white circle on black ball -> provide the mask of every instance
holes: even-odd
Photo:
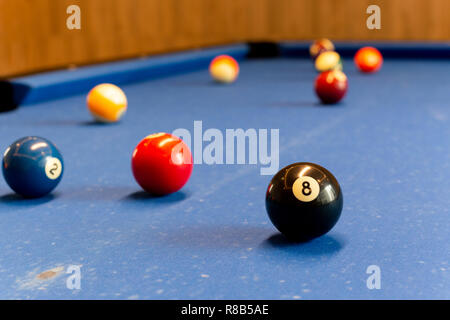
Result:
[[[318,182],[314,178],[307,176],[300,176],[294,183],[292,187],[292,191],[294,195],[299,201],[306,202],[310,202],[316,199],[320,192],[320,186]]]
[[[45,170],[46,175],[49,179],[53,180],[58,179],[62,172],[62,165],[61,161],[57,158],[53,157],[49,157],[46,159]]]

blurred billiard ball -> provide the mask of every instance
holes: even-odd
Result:
[[[54,144],[48,140],[43,138],[32,136],[27,136],[16,141],[7,148],[4,154],[2,166],[4,177],[7,183],[16,193],[26,197],[32,198],[45,196],[49,193],[58,185],[62,178],[63,172],[63,159],[61,154]]]
[[[127,108],[127,98],[122,89],[115,85],[107,83],[96,85],[88,94],[87,99],[87,108],[95,119],[100,122],[109,123],[116,122],[120,120],[126,112]]]
[[[214,58],[211,62],[209,67],[209,71],[211,76],[216,82],[221,83],[230,83],[235,82],[239,74],[239,70],[240,70],[238,62],[232,57],[227,55],[221,55]]]
[[[142,188],[149,193],[155,195],[165,195],[176,192],[186,184],[191,174],[193,167],[193,161],[191,152],[186,144],[179,138],[173,135],[166,133],[158,133],[147,136],[136,147],[132,156],[132,171],[135,179]]]
[[[270,219],[276,228],[290,240],[295,241],[307,241],[320,236],[328,232],[337,222],[341,214],[343,206],[343,195],[339,184],[335,177],[326,169],[316,164],[310,163],[294,163],[280,170],[272,179],[268,187],[266,194],[266,209]]]
[[[313,42],[310,46],[309,51],[312,59],[314,60],[322,53],[326,51],[334,51],[335,47],[333,43],[329,39],[323,38]]]
[[[321,72],[333,70],[342,70],[343,68],[342,60],[340,56],[337,52],[333,51],[327,51],[322,53],[316,58],[315,63],[315,67],[317,72]]]
[[[376,48],[372,47],[363,47],[357,51],[354,58],[354,62],[357,67],[361,72],[368,73],[373,73],[378,71],[381,67],[383,63],[383,58],[380,52]]]
[[[339,102],[345,95],[348,89],[348,81],[346,76],[343,72],[336,70],[331,71],[327,71],[319,74],[315,81],[315,91],[320,100],[325,104],[333,104]]]

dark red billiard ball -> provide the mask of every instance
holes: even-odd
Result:
[[[383,63],[383,58],[380,52],[376,48],[370,47],[363,47],[357,51],[354,58],[354,62],[357,67],[361,72],[368,73],[373,73],[378,71],[381,67]]]
[[[345,95],[348,89],[348,81],[346,75],[341,71],[335,70],[323,72],[317,76],[315,83],[315,89],[316,93],[322,102],[326,104],[331,104],[339,102]]]
[[[159,133],[146,136],[136,147],[132,156],[132,171],[135,179],[142,188],[149,193],[155,195],[166,195],[180,190],[186,183],[189,179],[193,168],[193,160],[191,152],[186,144],[179,138],[173,135],[166,133]]]
[[[343,195],[339,184],[335,177],[326,169],[314,163],[294,163],[280,170],[272,179],[267,189],[266,196],[266,208],[269,218],[277,229],[289,239],[293,241],[307,241],[320,236],[332,229],[339,219],[343,206]]]

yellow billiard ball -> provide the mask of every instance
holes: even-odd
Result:
[[[214,80],[220,83],[230,83],[234,82],[237,78],[239,74],[239,64],[235,59],[230,56],[226,55],[220,55],[213,59],[209,67],[209,71],[211,75]]]
[[[337,52],[333,51],[327,51],[320,54],[315,61],[315,67],[318,72],[322,72],[334,70],[342,70],[343,68],[341,58],[339,54]]]
[[[97,121],[104,122],[117,122],[125,113],[127,109],[127,98],[124,92],[117,86],[112,84],[104,83],[96,86],[90,91],[87,97],[87,107],[90,112]]]

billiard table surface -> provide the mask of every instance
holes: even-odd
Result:
[[[0,114],[0,147],[4,149],[18,138],[29,135],[41,136],[53,141],[64,155],[65,171],[61,183],[51,195],[38,199],[24,199],[12,193],[2,178],[0,184],[0,298],[7,299],[450,299],[450,107],[450,59],[444,55],[440,57],[386,55],[381,72],[374,74],[361,74],[355,68],[350,54],[344,56],[344,70],[348,77],[349,91],[340,104],[324,106],[320,104],[312,88],[316,74],[310,59],[304,54],[306,45],[298,44],[296,49],[288,45],[279,57],[247,59],[243,54],[246,46],[240,45],[85,67],[11,79],[12,83],[31,83],[35,86],[53,81],[66,83],[60,87],[38,88],[36,96],[14,110]],[[202,121],[203,129],[279,129],[279,168],[295,162],[314,162],[330,170],[340,182],[344,198],[344,206],[340,220],[328,234],[306,243],[290,243],[272,226],[265,209],[265,195],[271,176],[260,174],[261,165],[196,164],[189,181],[181,191],[164,197],[153,197],[142,191],[131,174],[131,156],[134,148],[143,137],[156,132],[172,132],[179,127],[194,132],[194,121]],[[85,106],[87,88],[101,79],[120,84],[129,99],[129,109],[121,122],[114,124],[99,124],[93,121]],[[230,85],[217,85],[209,77],[206,61],[219,52],[236,53],[241,70],[238,81]],[[381,272],[381,289],[367,288],[368,266],[377,265]],[[66,287],[72,265],[80,266],[82,288],[70,290]],[[156,75],[142,66],[149,63],[162,69]],[[414,51],[414,45],[407,45],[402,52]],[[173,66],[174,60],[191,62]]]

